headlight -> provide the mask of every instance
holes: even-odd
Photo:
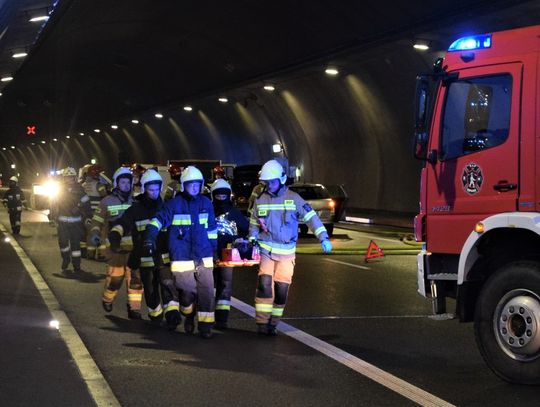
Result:
[[[45,184],[41,185],[34,185],[33,187],[33,191],[34,195],[39,195],[46,196],[52,199],[56,198],[58,196],[60,189],[58,182],[52,181],[47,181]]]

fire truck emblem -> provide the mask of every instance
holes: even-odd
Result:
[[[463,170],[461,178],[462,183],[464,191],[469,195],[473,195],[477,193],[481,190],[484,178],[482,170],[479,165],[473,163],[469,163]]]

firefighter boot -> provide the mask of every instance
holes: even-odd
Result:
[[[184,331],[187,333],[191,334],[194,332],[195,326],[195,312],[192,312],[191,314],[185,317],[184,326]]]
[[[69,274],[68,270],[67,270],[69,266],[70,262],[71,261],[67,258],[65,258],[62,260],[61,271],[62,269],[62,274],[67,275]]]
[[[181,316],[179,311],[177,310],[170,310],[172,311],[168,311],[165,313],[165,317],[166,323],[168,330],[173,331],[175,330],[177,326],[181,323]]]
[[[111,312],[113,308],[113,304],[110,302],[108,302],[102,301],[102,306],[105,311],[109,313],[110,312]]]
[[[272,336],[276,336],[277,335],[277,331],[275,326],[270,324],[257,324],[257,333],[260,335]]]
[[[199,325],[199,336],[204,339],[211,339],[213,336],[210,326],[206,327],[204,327],[201,331],[201,327]]]
[[[127,304],[128,317],[129,319],[136,320],[141,320],[142,318],[140,311],[141,310],[134,310],[128,305]]]
[[[228,321],[227,323],[229,311],[223,310],[216,310],[215,313],[215,319],[216,319],[214,327],[219,330],[226,330],[228,327]]]
[[[149,315],[149,318],[152,324],[152,325],[159,326],[160,326],[163,319],[163,315],[161,312],[160,314],[155,316]]]

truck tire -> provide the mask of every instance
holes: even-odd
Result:
[[[474,324],[475,336],[482,357],[495,374],[508,382],[521,384],[540,385],[540,263],[521,261],[507,264],[493,274],[483,286],[476,304]]]

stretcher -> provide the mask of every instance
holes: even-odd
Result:
[[[241,256],[240,251],[236,248],[226,248],[222,249],[221,257],[217,262],[217,267],[245,267],[252,266],[256,265],[260,263],[260,254],[258,246],[253,246],[248,253],[243,253],[244,257]]]

